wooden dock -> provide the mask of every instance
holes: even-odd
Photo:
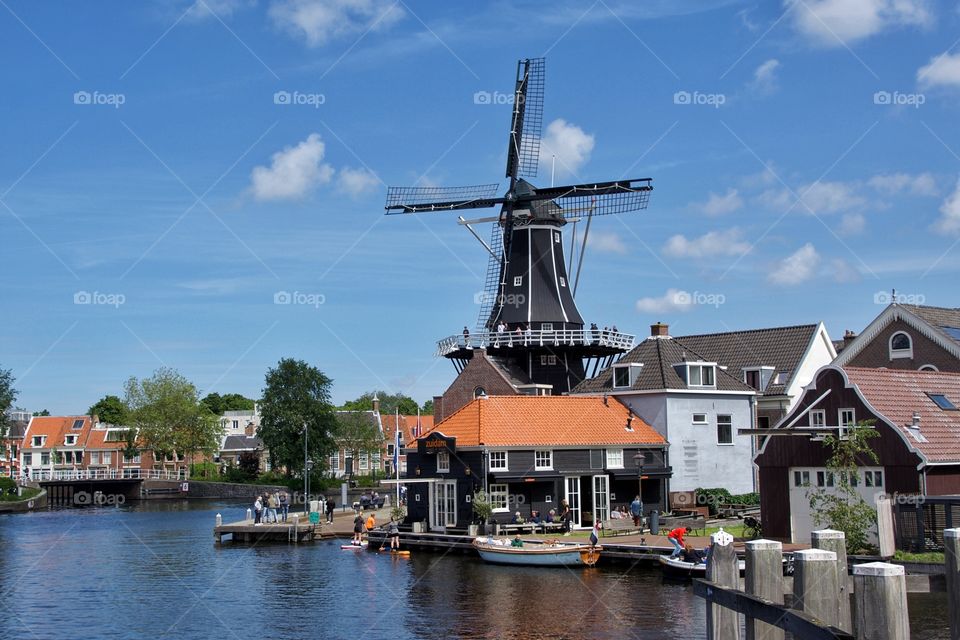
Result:
[[[266,542],[271,543],[284,543],[299,544],[325,538],[336,537],[336,533],[320,524],[311,524],[307,518],[300,517],[291,515],[286,523],[269,523],[254,524],[252,518],[232,523],[223,524],[218,513],[217,524],[214,528],[214,539],[216,544],[220,545],[226,542],[249,544]]]

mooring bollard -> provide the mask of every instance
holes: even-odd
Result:
[[[746,553],[745,570],[745,589],[746,593],[763,598],[777,604],[783,604],[783,583],[782,546],[780,542],[762,539],[745,542]],[[746,640],[783,640],[785,636],[784,631],[774,626],[746,617]]]
[[[903,566],[880,562],[876,562],[853,566],[856,621],[856,639],[861,640],[908,640],[910,636],[905,577],[905,570]]]
[[[711,535],[711,546],[707,562],[706,575],[707,580],[729,588],[739,589],[739,570],[737,557],[733,545],[733,537],[721,528],[718,532]],[[734,611],[712,603],[707,606],[707,640],[740,640],[740,635],[739,615]]]
[[[853,631],[850,603],[849,580],[847,568],[847,559],[845,543],[845,534],[840,531],[827,529],[811,532],[811,543],[814,548],[834,552],[837,557],[835,565],[837,573],[837,582],[839,591],[838,606],[838,627],[849,632]]]
[[[215,518],[216,522],[216,527],[221,527],[222,525],[222,515],[219,513],[217,513]]]
[[[253,516],[252,517],[252,512],[250,508],[249,507],[246,511],[246,518],[247,520],[251,520]]]
[[[799,550],[794,553],[794,601],[792,608],[803,612],[818,619],[827,624],[837,626],[839,610],[837,603],[839,595],[836,567],[836,556],[835,552],[816,549]]]
[[[943,534],[945,549],[945,567],[948,601],[948,613],[950,628],[951,640],[960,640],[960,590],[960,528],[945,529]]]

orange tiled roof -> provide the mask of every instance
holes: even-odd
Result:
[[[457,446],[587,446],[610,445],[663,445],[667,443],[662,436],[613,397],[605,399],[599,396],[491,396],[484,398],[476,399],[436,425],[434,431],[457,438]],[[631,431],[626,428],[630,416]]]
[[[36,447],[47,449],[64,445],[64,437],[69,434],[78,435],[76,446],[84,446],[91,428],[91,420],[89,416],[34,416],[29,424],[23,445],[23,449],[32,449],[32,436],[47,436],[43,447]],[[73,424],[78,420],[83,420],[83,426],[79,429],[73,429]]]
[[[414,415],[399,415],[400,420],[401,430],[403,437],[403,442],[410,442],[414,440],[415,436],[414,432],[417,425],[418,416]],[[381,420],[385,438],[388,443],[393,442],[396,425],[396,414],[381,414]],[[434,428],[434,415],[420,415],[421,434],[425,433]]]
[[[86,442],[86,447],[90,449],[106,449],[118,450],[126,448],[127,444],[125,440],[106,442],[107,429],[91,429]]]

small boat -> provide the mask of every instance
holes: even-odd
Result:
[[[706,573],[706,563],[702,562],[694,563],[685,561],[678,558],[672,558],[668,555],[660,555],[659,562],[665,576],[681,578],[698,577],[704,577]],[[793,571],[793,563],[791,558],[783,557],[783,571],[784,575],[792,575]],[[741,559],[738,562],[738,567],[741,577],[745,572],[745,561]]]
[[[368,545],[368,541],[363,541],[360,545],[352,544],[344,544],[340,545],[340,550],[361,550],[366,549]]]
[[[555,541],[542,543],[524,542],[523,547],[512,547],[509,539],[486,537],[476,538],[472,543],[484,561],[499,564],[542,566],[594,566],[599,559],[603,547],[583,544],[563,544]]]

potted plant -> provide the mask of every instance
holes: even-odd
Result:
[[[479,525],[484,525],[484,534],[489,534],[490,519],[493,512],[493,506],[487,499],[485,492],[474,492],[472,500],[473,511],[475,520]]]
[[[395,520],[398,524],[402,524],[406,516],[406,509],[402,506],[398,505],[391,509],[390,514],[391,519]]]

